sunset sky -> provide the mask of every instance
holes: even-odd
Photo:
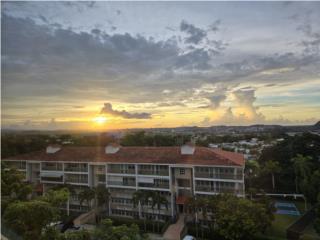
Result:
[[[320,119],[320,2],[111,2],[4,2],[2,6],[2,51],[1,55],[2,65],[2,128],[25,129],[49,129],[102,130],[126,128],[228,125],[273,124],[313,124]]]

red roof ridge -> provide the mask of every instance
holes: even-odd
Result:
[[[211,151],[215,153],[220,156],[221,156],[238,165],[239,165],[243,166],[245,162],[243,154],[234,152],[226,151],[220,148],[207,148]]]
[[[17,156],[9,157],[2,160],[11,160],[58,161],[67,162],[71,159],[81,162],[106,162],[111,163],[115,162],[140,163],[175,164],[209,165],[236,166],[244,166],[244,159],[243,155],[239,153],[229,152],[219,149],[215,149],[199,146],[195,147],[195,152],[191,155],[184,155],[180,153],[180,146],[164,146],[160,147],[148,146],[127,146],[121,147],[115,154],[105,154],[105,147],[99,146],[64,146],[60,151],[55,154],[46,154],[46,150],[42,150],[29,153],[21,154]]]

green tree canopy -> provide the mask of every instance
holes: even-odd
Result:
[[[47,202],[36,200],[31,201],[23,202],[15,202],[10,204],[5,211],[4,216],[5,224],[22,236],[26,239],[39,239],[42,231],[51,221],[56,221],[59,215],[57,209]]]
[[[234,240],[247,239],[252,239],[255,234],[259,232],[264,232],[267,227],[271,225],[271,219],[266,210],[262,204],[254,203],[246,199],[238,198],[234,196],[223,196],[219,202],[217,208],[216,207],[215,221],[217,225],[217,230],[218,234],[222,236],[226,239]]]
[[[62,189],[55,190],[51,189],[46,192],[44,196],[40,197],[40,199],[47,202],[51,204],[55,207],[59,207],[63,204],[66,203],[70,195],[68,188],[60,188]]]
[[[24,181],[24,175],[16,169],[14,168],[7,168],[6,163],[5,165],[2,161],[1,164],[1,196],[4,197],[9,197],[10,199],[25,200],[26,200],[28,195],[33,192],[32,191],[32,186]]]

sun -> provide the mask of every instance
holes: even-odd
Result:
[[[94,122],[97,124],[101,125],[105,123],[107,120],[107,118],[103,116],[98,116],[94,118],[93,121]]]

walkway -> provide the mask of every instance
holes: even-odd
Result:
[[[171,224],[167,229],[163,236],[164,239],[167,240],[180,240],[180,234],[182,231],[184,227],[184,217],[185,217],[182,213],[179,217],[178,221],[175,224]]]

